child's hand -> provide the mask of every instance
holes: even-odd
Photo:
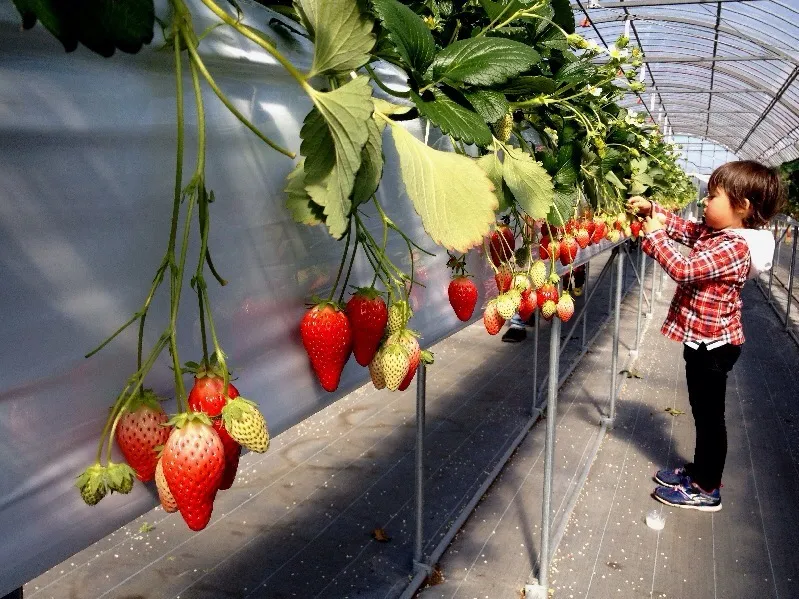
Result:
[[[656,230],[663,229],[665,228],[663,221],[660,217],[661,215],[659,214],[654,218],[647,216],[643,224],[643,230],[647,235],[651,233]]]
[[[652,211],[652,203],[648,200],[640,196],[633,196],[627,200],[627,210],[636,214],[643,216],[649,216]]]

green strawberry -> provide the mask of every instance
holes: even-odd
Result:
[[[255,403],[242,397],[238,397],[228,401],[222,411],[222,417],[226,428],[231,437],[243,447],[255,452],[262,453],[268,449],[270,440],[266,421]]]
[[[541,308],[541,314],[546,320],[550,320],[554,316],[557,311],[557,304],[552,300],[546,300]]]
[[[407,323],[413,315],[413,313],[407,301],[401,300],[393,303],[389,309],[387,326],[389,335],[390,334],[397,332],[406,327]]]
[[[106,468],[98,463],[97,463],[84,470],[77,478],[76,485],[80,492],[82,498],[86,504],[92,506],[97,504],[108,492],[107,477]]]
[[[511,134],[513,123],[513,115],[508,111],[504,116],[493,124],[493,127],[496,138],[502,142],[507,142]]]
[[[530,277],[534,288],[538,289],[547,281],[547,271],[545,263],[541,260],[537,260],[532,266],[530,270]]]
[[[502,318],[506,320],[512,317],[516,310],[516,306],[510,292],[506,292],[496,297],[496,310],[500,316]]]
[[[381,361],[382,359],[382,348],[380,348],[372,359],[368,366],[371,379],[375,388],[380,390],[386,387],[386,383]]]

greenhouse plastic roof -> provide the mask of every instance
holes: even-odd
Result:
[[[718,143],[741,158],[754,159],[773,165],[799,158],[799,6],[799,0],[572,0],[579,33],[602,46],[610,45],[629,28],[630,43],[640,46],[645,56],[644,93],[626,98],[621,105],[630,106],[640,105],[653,119],[674,133],[701,137]]]

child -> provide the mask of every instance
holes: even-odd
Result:
[[[696,428],[696,442],[693,462],[676,469],[661,469],[654,477],[659,484],[653,493],[656,499],[671,506],[715,512],[721,509],[720,487],[727,449],[727,437],[724,417],[727,375],[739,357],[744,339],[741,323],[741,290],[746,280],[770,268],[774,249],[774,239],[769,231],[760,229],[782,206],[785,194],[777,171],[753,161],[737,161],[724,164],[711,174],[704,204],[704,223],[689,222],[640,197],[630,198],[628,208],[645,217],[643,250],[655,259],[678,285],[661,332],[668,337],[684,344],[684,356],[689,399]],[[675,240],[692,248],[686,258],[671,240]]]

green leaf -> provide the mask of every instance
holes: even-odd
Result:
[[[574,165],[571,161],[567,161],[559,168],[553,179],[556,185],[570,187],[576,184],[578,177],[577,171]]]
[[[516,12],[524,8],[524,6],[517,0],[511,0],[510,2],[504,3],[496,2],[492,0],[480,0],[480,3],[483,7],[488,17],[492,21],[504,21],[511,17]]]
[[[563,51],[568,51],[569,47],[567,39],[559,29],[551,27],[539,38],[538,43],[542,46],[553,49]],[[543,21],[540,23],[547,23]]]
[[[145,45],[152,41],[155,22],[153,0],[75,0],[68,2],[53,0],[12,0],[23,19],[23,28],[28,29],[33,27],[38,19],[63,45],[67,52],[75,51],[79,42],[96,53],[106,57],[112,56],[117,48],[128,53],[136,53]]]
[[[460,105],[439,90],[434,88],[433,91],[434,101],[426,101],[412,91],[411,96],[421,116],[428,119],[446,134],[470,144],[475,143],[481,146],[487,146],[492,142],[493,137],[490,129],[480,115]]]
[[[583,61],[577,61],[566,64],[558,70],[555,76],[555,81],[559,86],[567,84],[586,82],[591,78],[596,75],[597,71],[596,67],[590,63]]]
[[[605,179],[617,188],[623,191],[626,191],[626,187],[624,184],[617,176],[613,171],[608,171],[605,175]]]
[[[607,148],[605,155],[601,160],[602,170],[607,172],[611,170],[616,167],[620,163],[624,156],[621,152],[613,148]]]
[[[503,93],[493,90],[479,89],[481,90],[465,91],[462,93],[475,110],[483,119],[486,123],[493,123],[504,117],[509,112],[509,105]]]
[[[369,81],[366,77],[358,77],[341,87],[329,92],[312,91],[311,96],[315,107],[306,118],[300,133],[302,139],[301,154],[305,156],[305,188],[313,201],[323,207],[327,225],[331,235],[338,239],[346,232],[351,208],[350,194],[352,193],[356,175],[361,165],[363,148],[369,136],[368,122],[374,109]]]
[[[360,11],[357,0],[295,0],[295,6],[314,43],[314,55],[309,77],[321,74],[332,74],[351,71],[360,67],[369,60],[369,54],[376,40],[372,34],[373,22]]]
[[[524,211],[530,216],[535,219],[545,218],[553,202],[553,184],[549,175],[540,163],[527,153],[519,149],[508,148],[505,155],[503,166],[503,177],[516,200]]]
[[[484,37],[459,40],[445,47],[434,59],[432,65],[434,78],[480,86],[488,86],[501,83],[525,71],[540,61],[540,55],[531,47],[520,42],[505,39]]]
[[[505,192],[505,187],[503,179],[503,165],[494,151],[477,159],[477,164],[486,174],[494,186],[494,193],[497,197],[498,205],[497,212],[503,212],[512,206],[512,199],[507,196]]]
[[[542,76],[521,76],[510,81],[502,87],[502,91],[507,94],[514,95],[552,94],[556,88],[554,80],[550,78]]]
[[[491,181],[473,159],[453,152],[444,152],[428,147],[399,125],[391,123],[391,131],[399,157],[402,177],[407,193],[422,221],[423,226],[433,241],[453,251],[464,252],[482,242],[495,220],[497,201]]]
[[[575,33],[575,17],[569,0],[550,0],[554,12],[553,21],[568,33]]]
[[[575,188],[564,190],[555,190],[554,195],[554,200],[550,210],[546,217],[548,224],[559,227],[564,226],[574,212],[574,208],[577,202],[577,194]]]
[[[362,162],[354,183],[352,198],[352,205],[353,209],[368,201],[376,191],[381,180],[384,162],[382,151],[382,132],[385,126],[381,119],[379,124],[374,117],[368,121],[369,135],[362,151]]]
[[[423,73],[433,60],[435,53],[435,42],[430,30],[422,19],[408,7],[395,0],[373,0],[374,10],[386,30],[397,52],[407,65],[419,73]]]
[[[301,224],[312,225],[323,224],[325,219],[324,216],[323,208],[312,201],[305,188],[304,158],[303,157],[287,177],[287,183],[284,190],[287,195],[286,206],[291,214],[294,221]]]

